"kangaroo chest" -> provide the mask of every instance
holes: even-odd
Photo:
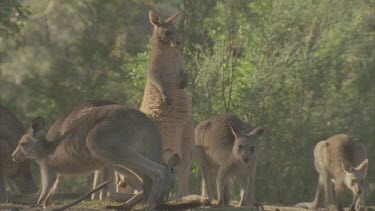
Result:
[[[166,87],[166,92],[170,98],[171,104],[167,105],[162,98],[162,95],[159,89],[155,86],[150,78],[148,78],[144,93],[142,104],[140,110],[155,119],[165,118],[178,119],[183,119],[187,118],[190,111],[189,97],[186,88],[181,89],[178,87],[180,82],[180,71],[183,67],[181,53],[176,49],[170,49],[168,50],[155,50],[150,63],[149,71],[156,71],[158,75],[158,78],[162,84]]]

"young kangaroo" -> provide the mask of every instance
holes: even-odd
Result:
[[[192,151],[194,144],[194,130],[188,94],[186,87],[187,85],[187,75],[183,67],[183,60],[179,48],[180,42],[176,40],[175,33],[176,24],[180,13],[174,15],[165,20],[162,19],[159,14],[153,11],[149,11],[149,18],[151,23],[154,27],[152,38],[152,48],[153,48],[151,60],[147,75],[147,82],[145,88],[143,100],[140,110],[155,120],[161,132],[164,149],[164,162],[175,152],[181,157],[181,162],[177,174],[179,178],[179,196],[187,195],[188,189],[188,182],[189,170],[192,157]]]
[[[25,130],[22,124],[14,114],[10,111],[4,107],[0,105],[0,201],[4,201],[7,199],[6,190],[6,184],[8,184],[11,191],[15,194],[21,194],[19,195],[30,194],[36,192],[37,188],[32,177],[30,169],[30,162],[26,161],[18,163],[14,163],[11,159],[11,154],[17,146],[17,144],[20,138],[24,134]]]
[[[315,167],[319,174],[319,178],[317,188],[317,190],[314,201],[310,203],[300,203],[295,206],[311,209],[317,209],[322,204],[324,195],[324,204],[327,208],[333,200],[332,182],[333,183],[336,200],[335,205],[338,210],[343,210],[342,198],[344,189],[346,187],[352,191],[353,195],[353,201],[350,207],[350,210],[358,210],[362,207],[364,207],[364,185],[367,172],[368,161],[364,146],[360,143],[354,142],[345,134],[340,134],[331,137],[326,140],[318,142],[314,150],[314,161]]]
[[[195,155],[201,167],[202,183],[202,194],[201,198],[203,203],[209,203],[212,199],[211,179],[216,177],[216,183],[219,206],[229,205],[230,199],[230,187],[229,180],[231,176],[235,176],[239,179],[241,192],[240,206],[247,206],[254,203],[254,181],[259,152],[259,136],[263,134],[264,129],[260,128],[253,129],[252,127],[247,125],[237,117],[231,114],[220,114],[198,124],[195,130]]]
[[[101,169],[106,166],[113,165],[130,170],[142,178],[144,190],[129,201],[138,202],[145,196],[150,209],[154,208],[157,204],[167,200],[169,192],[173,184],[171,169],[178,165],[179,161],[178,155],[171,156],[167,166],[159,165],[162,151],[161,137],[158,129],[154,122],[140,111],[115,104],[105,106],[93,107],[83,112],[72,121],[62,125],[63,131],[47,138],[44,134],[45,124],[44,119],[40,117],[35,118],[32,122],[29,130],[21,139],[16,149],[12,155],[13,161],[22,161],[26,159],[35,159],[39,164],[41,172],[41,192],[36,206],[46,206],[62,180],[64,175],[79,174]],[[125,208],[122,206],[110,208]]]

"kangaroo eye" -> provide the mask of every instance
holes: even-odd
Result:
[[[168,29],[166,32],[165,30],[165,35],[168,36],[170,35],[170,31]]]
[[[253,145],[250,149],[251,152],[253,152],[255,148]]]

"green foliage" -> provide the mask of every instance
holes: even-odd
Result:
[[[4,39],[5,38],[9,36],[13,35],[19,32],[21,26],[25,25],[25,20],[29,14],[28,10],[23,7],[20,1],[16,0],[0,0],[0,38]]]
[[[305,201],[313,197],[317,178],[313,165],[312,149],[317,142],[337,133],[347,133],[355,139],[364,143],[369,151],[375,150],[371,141],[374,137],[374,64],[374,31],[368,30],[363,15],[367,12],[365,3],[345,5],[330,1],[317,2],[313,1],[220,1],[212,11],[215,17],[207,15],[202,25],[204,31],[209,31],[207,37],[208,42],[196,43],[187,55],[193,59],[186,61],[193,71],[192,102],[195,118],[200,121],[211,115],[229,110],[254,125],[261,125],[267,129],[263,139],[262,154],[257,175],[257,197],[272,202],[294,203],[300,201]],[[368,187],[367,192],[368,199],[374,198],[374,190]],[[369,176],[369,185],[375,181]],[[370,168],[369,175],[375,174]]]
[[[179,29],[183,43],[185,66],[190,78],[188,89],[191,97],[192,112],[196,123],[221,112],[231,112],[255,126],[263,126],[266,130],[262,143],[261,156],[256,178],[256,199],[261,202],[290,204],[313,199],[317,177],[314,169],[312,151],[317,142],[337,133],[346,133],[366,146],[370,161],[366,191],[366,197],[369,204],[375,197],[375,168],[371,167],[374,162],[375,107],[375,30],[371,20],[375,19],[373,12],[374,1],[353,1],[343,4],[339,1],[259,0],[207,0],[203,1],[183,0],[167,1],[120,1],[81,0],[77,1],[60,1],[49,15],[37,20],[30,20],[19,35],[6,40],[6,49],[2,53],[0,81],[1,103],[16,111],[25,123],[35,115],[48,116],[49,123],[86,99],[101,98],[139,107],[142,100],[151,48],[148,44],[152,28],[147,16],[148,9],[155,8],[166,16],[181,7],[184,12]],[[91,177],[81,177],[77,179],[68,178],[62,191],[79,191],[81,184],[87,191],[91,186]],[[200,193],[200,174],[198,165],[192,164],[190,182],[193,193]],[[13,3],[1,1],[1,10],[12,7]],[[234,186],[233,195],[238,199],[238,187]]]

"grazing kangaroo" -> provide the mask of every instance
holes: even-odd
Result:
[[[76,108],[60,119],[53,124],[48,131],[47,136],[47,140],[55,140],[57,136],[61,136],[67,126],[76,120],[82,115],[84,115],[92,109],[91,108],[117,104],[111,101],[103,100],[89,100],[76,107]],[[119,174],[121,177],[126,178],[125,182],[137,190],[142,191],[143,187],[141,179],[133,173],[123,168],[117,168],[113,165],[109,165],[100,170],[95,171],[93,186],[94,189],[101,183],[106,181],[115,179],[115,175]],[[125,196],[116,194],[116,188],[114,183],[110,183],[109,185],[96,192],[92,194],[91,199],[97,199],[102,200],[108,196],[110,198],[123,200]]]
[[[194,144],[194,130],[188,94],[186,87],[187,85],[187,75],[183,67],[183,59],[178,47],[181,43],[175,39],[175,28],[180,12],[174,15],[165,20],[162,19],[159,14],[151,10],[149,13],[149,18],[151,23],[154,27],[152,38],[152,48],[153,48],[151,60],[147,75],[147,82],[145,88],[142,104],[140,110],[155,120],[161,132],[164,149],[164,162],[175,152],[181,157],[181,163],[177,174],[179,179],[179,195],[182,196],[188,194],[188,182],[189,170],[192,157],[192,151]]]
[[[259,136],[263,134],[264,129],[260,128],[253,129],[252,127],[247,125],[237,117],[231,114],[220,114],[198,124],[195,130],[195,154],[201,168],[202,182],[202,194],[201,199],[203,203],[210,203],[212,199],[211,179],[216,177],[216,181],[218,200],[219,206],[229,205],[230,199],[230,187],[229,180],[231,176],[235,176],[239,179],[241,192],[240,206],[247,206],[255,203],[254,198],[254,181],[259,152]]]
[[[80,116],[84,115],[88,112],[94,107],[98,107],[102,106],[113,105],[117,103],[105,100],[90,100],[84,102],[66,115],[54,122],[48,131],[46,136],[48,140],[55,140],[64,133],[64,132],[69,125],[80,117]],[[94,183],[93,188],[97,187],[97,185],[108,180],[113,180],[115,171],[113,165],[109,165],[108,167],[105,167],[101,170],[95,171]],[[115,186],[113,182],[108,185],[92,195],[91,199],[96,199],[103,200],[107,195],[108,192],[112,197],[115,191]],[[102,180],[102,175],[104,176]]]
[[[30,169],[30,162],[26,161],[18,163],[14,163],[11,158],[11,154],[17,146],[18,142],[20,138],[24,134],[25,130],[22,124],[14,114],[10,111],[4,107],[0,105],[0,201],[4,201],[7,199],[6,190],[6,184],[8,184],[10,189],[13,193],[19,195],[30,194],[36,192],[37,188],[32,177]]]
[[[76,116],[75,120],[66,124],[62,123],[62,132],[46,138],[44,134],[45,123],[43,118],[38,117],[33,120],[29,130],[21,139],[16,149],[12,155],[13,161],[22,161],[26,159],[35,159],[39,164],[41,172],[41,192],[36,206],[46,207],[62,180],[64,175],[85,173],[100,169],[111,164],[119,167],[128,169],[141,177],[143,181],[143,191],[128,201],[125,205],[137,203],[145,197],[149,208],[153,209],[157,204],[166,201],[173,182],[171,171],[179,162],[178,154],[171,156],[167,166],[159,165],[162,151],[161,137],[158,128],[152,120],[141,112],[137,110],[115,104],[90,108]],[[123,209],[123,206],[113,207]]]
[[[333,183],[336,200],[335,206],[339,210],[343,210],[342,197],[345,186],[353,192],[353,201],[350,207],[350,210],[359,210],[360,208],[365,206],[364,201],[364,185],[367,172],[368,161],[365,149],[363,145],[353,141],[346,134],[339,134],[331,137],[326,140],[317,143],[314,150],[314,162],[316,170],[319,174],[319,178],[315,198],[312,203],[300,203],[295,206],[311,209],[317,209],[322,204],[324,195],[324,204],[327,208],[333,200],[332,182]]]

